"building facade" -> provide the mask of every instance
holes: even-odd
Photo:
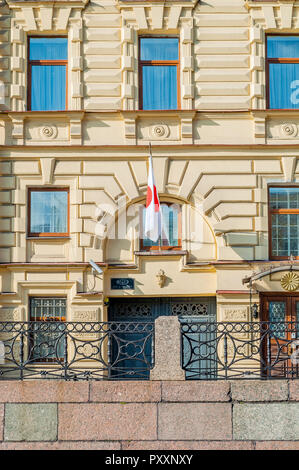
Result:
[[[47,317],[68,321],[102,321],[156,318],[160,315],[186,314],[210,321],[290,321],[299,318],[299,299],[296,261],[299,257],[299,108],[297,68],[299,61],[299,2],[295,0],[211,0],[207,2],[192,0],[147,1],[135,0],[6,0],[1,2],[0,31],[0,171],[0,283],[1,321],[40,321]],[[163,209],[164,231],[160,240],[153,242],[143,236],[144,212],[147,190],[147,170],[150,142],[157,188]],[[94,261],[102,273],[91,267],[90,260]]]

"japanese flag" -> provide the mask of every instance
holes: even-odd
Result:
[[[149,162],[148,183],[147,190],[147,194],[145,216],[144,237],[148,238],[154,242],[157,242],[161,234],[162,230],[162,215],[160,203],[156,187],[153,170],[152,156],[150,152]]]

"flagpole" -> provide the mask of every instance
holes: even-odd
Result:
[[[162,251],[162,239],[160,234],[159,239],[159,243],[158,248],[159,246],[159,251]],[[151,143],[149,140],[149,152],[151,159],[152,157],[152,152]],[[161,228],[161,234],[162,232],[162,226]]]

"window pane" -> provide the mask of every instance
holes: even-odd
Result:
[[[61,65],[57,66],[37,66],[33,65],[31,69],[31,110],[35,111],[62,110],[66,110],[66,67]]]
[[[140,49],[141,47],[140,56],[141,60],[178,60],[178,38],[141,38],[140,43]]]
[[[30,305],[30,320],[35,322],[31,328],[29,358],[29,360],[36,361],[50,361],[54,359],[64,358],[64,351],[65,337],[63,333],[64,329],[60,322],[65,320],[66,314],[66,299],[62,298],[31,298]],[[52,322],[43,325],[43,322],[48,322]]]
[[[296,257],[299,256],[299,214],[273,214],[271,219],[272,229],[272,255],[275,256],[288,257],[292,255]]]
[[[299,58],[299,36],[271,36],[267,38],[267,54],[268,58]]]
[[[30,38],[30,60],[67,60],[68,56],[67,49],[68,42],[66,38],[44,38]]]
[[[179,246],[180,241],[179,238],[179,221],[180,207],[176,205],[171,205],[161,204],[162,213],[163,217],[163,225],[162,229],[163,231],[162,236],[157,242],[153,242],[153,241],[147,238],[143,238],[143,247],[158,246],[171,246],[175,247]],[[143,210],[143,232],[144,234],[145,212],[145,207]]]
[[[30,233],[68,233],[68,195],[67,191],[31,191],[30,222],[31,220],[30,229]]]
[[[143,102],[143,109],[148,110],[177,109],[177,66],[143,66],[142,71],[142,80]]]
[[[269,304],[269,319],[270,323],[271,335],[281,339],[285,338],[286,332],[285,333],[286,325],[285,323],[286,319],[286,303],[282,301],[270,301]]]
[[[283,64],[281,63],[275,64],[269,63],[269,88],[270,101],[269,105],[271,109],[299,109],[299,64]]]
[[[270,198],[270,209],[299,209],[299,187],[294,187],[292,188],[270,188],[269,192]]]

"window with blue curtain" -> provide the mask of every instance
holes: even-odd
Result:
[[[155,242],[145,237],[141,239],[141,248],[144,250],[155,250],[160,248],[165,249],[181,248],[181,205],[175,204],[161,203],[161,208],[163,221],[162,228],[162,234],[160,238]],[[142,234],[144,234],[145,213],[146,207],[142,208],[143,213],[142,218]]]
[[[39,189],[30,189],[29,194],[29,236],[67,236],[69,232],[68,225],[68,190],[56,188],[54,189],[41,190]]]
[[[273,109],[299,109],[299,36],[267,36],[267,43],[268,83],[268,108]]]
[[[60,111],[66,109],[67,90],[67,72],[68,50],[68,43],[67,38],[59,37],[31,37],[29,40],[29,87],[28,106],[31,111]]]
[[[178,98],[179,64],[179,43],[178,38],[148,37],[140,38],[139,68],[140,78],[140,108],[146,110],[167,110],[179,108]]]

